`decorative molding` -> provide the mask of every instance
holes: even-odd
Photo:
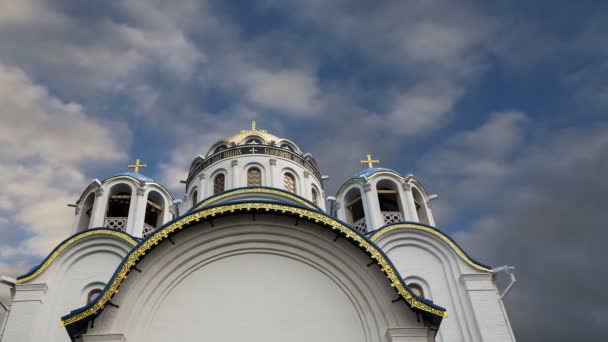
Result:
[[[145,192],[145,188],[141,187],[138,187],[136,191],[137,195],[140,196],[144,196]]]
[[[403,190],[407,191],[411,191],[411,187],[413,187],[408,183],[404,182],[403,184],[402,182],[402,186]]]
[[[238,159],[233,159],[231,162],[231,166],[233,166],[233,167],[238,165]]]
[[[65,240],[56,247],[39,266],[33,268],[31,272],[17,278],[17,284],[22,284],[31,280],[37,277],[48,268],[57,257],[66,249],[76,242],[84,238],[95,235],[106,235],[118,237],[133,246],[137,245],[137,241],[132,238],[127,234],[123,232],[109,229],[95,229],[93,230],[84,231],[73,235],[70,239]]]
[[[366,192],[368,192],[372,190],[371,183],[367,182],[363,184],[363,190]]]
[[[272,166],[276,165],[277,161],[277,159],[275,158],[270,158],[269,161],[270,161],[270,165]]]
[[[198,175],[198,179],[201,180],[206,179],[206,175],[205,173],[201,173]]]
[[[81,207],[76,207],[75,210],[75,215],[78,215],[79,214],[81,209],[79,208]]]
[[[369,237],[371,241],[376,241],[385,234],[395,230],[418,230],[427,232],[439,238],[451,247],[455,251],[457,255],[470,265],[479,270],[487,272],[493,273],[491,269],[484,265],[480,264],[469,257],[460,247],[444,234],[433,228],[421,225],[410,223],[404,223],[398,224],[389,225],[379,229]]]
[[[309,178],[310,174],[311,173],[305,170],[303,173],[303,174],[305,178]]]
[[[391,285],[410,307],[441,318],[447,317],[447,313],[444,309],[425,301],[421,300],[409,290],[388,258],[375,244],[349,226],[342,223],[333,218],[315,210],[274,203],[256,202],[228,204],[210,208],[188,214],[157,230],[137,246],[127,255],[102,293],[92,303],[63,317],[61,324],[67,326],[98,314],[118,291],[122,283],[127,277],[129,273],[145,255],[171,235],[197,222],[222,215],[238,212],[246,213],[253,212],[274,212],[280,214],[290,214],[332,229],[361,249],[373,260],[379,265],[380,269],[390,281]]]

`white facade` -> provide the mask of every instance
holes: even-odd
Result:
[[[14,280],[2,276],[0,283],[12,287],[12,303],[0,342],[133,341],[188,341],[192,340],[229,341],[333,341],[389,342],[516,341],[496,285],[494,271],[471,258],[446,235],[436,229],[430,202],[433,198],[415,177],[380,168],[362,170],[340,188],[327,213],[321,174],[312,156],[303,153],[295,144],[254,127],[213,145],[207,153],[194,159],[185,186],[181,216],[176,217],[176,202],[163,186],[140,174],[124,174],[91,183],[76,203],[73,234],[60,244],[41,264]]]

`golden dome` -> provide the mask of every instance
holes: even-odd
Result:
[[[240,145],[257,145],[255,144],[273,146],[285,148],[297,153],[302,154],[302,152],[296,144],[287,139],[278,137],[269,133],[265,130],[258,130],[256,127],[256,121],[253,119],[251,130],[241,130],[239,133],[227,138],[220,140],[211,146],[206,156],[209,156],[224,149]]]

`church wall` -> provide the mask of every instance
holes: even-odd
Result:
[[[506,314],[501,308],[501,303],[491,273],[475,269],[459,257],[452,249],[432,235],[426,232],[409,230],[395,230],[380,237],[376,242],[390,258],[402,276],[406,277],[406,282],[413,282],[423,285],[425,296],[447,309],[448,317],[443,320],[437,336],[437,341],[514,341]]]
[[[117,238],[107,236],[95,235],[78,241],[69,247],[55,259],[51,265],[39,276],[24,284],[17,284],[10,315],[2,342],[31,342],[36,341],[59,342],[66,342],[71,341],[65,329],[59,325],[60,317],[68,313],[73,309],[84,305],[89,291],[94,288],[102,288],[132,246],[126,242]]]
[[[214,220],[214,228],[205,223],[186,229],[171,238],[175,244],[165,241],[148,254],[137,266],[143,273],[131,272],[112,301],[120,308],[108,307],[95,319],[95,327],[88,331],[84,339],[109,335],[120,336],[129,342],[144,341],[191,340],[191,336],[204,335],[206,339],[216,341],[401,341],[428,341],[429,331],[403,301],[392,303],[397,294],[377,266],[368,266],[371,258],[343,238],[334,241],[335,233],[304,221],[295,227],[293,218],[259,215],[254,222],[251,215],[238,215]],[[389,334],[395,329],[412,337],[404,340]]]

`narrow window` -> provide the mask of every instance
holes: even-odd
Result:
[[[417,284],[413,283],[412,284],[408,284],[408,286],[413,293],[417,296],[423,298],[424,298],[424,292],[421,286]]]
[[[284,176],[284,186],[287,191],[294,193],[296,193],[296,183],[295,178],[293,175],[289,173],[285,173]]]
[[[261,186],[262,184],[261,176],[261,172],[259,168],[255,167],[253,167],[248,170],[247,175],[247,186]]]
[[[90,291],[87,296],[87,304],[93,301],[102,291],[101,289],[94,289]]]
[[[318,194],[315,188],[312,188],[312,202],[317,205],[318,205]]]
[[[196,204],[198,201],[198,192],[195,190],[192,195],[192,206],[196,205]]]
[[[221,174],[216,175],[214,179],[214,194],[216,194],[224,191],[225,189],[225,175],[220,173]]]

